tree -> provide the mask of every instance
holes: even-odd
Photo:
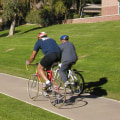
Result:
[[[67,19],[67,15],[68,13],[67,8],[62,0],[55,0],[57,1],[54,0],[54,2],[52,6],[53,6],[53,10],[55,15],[58,21],[59,19],[59,15],[60,17],[64,15],[65,15],[65,19]]]
[[[4,0],[3,5],[3,11],[4,9],[3,17],[4,21],[10,21],[11,24],[9,34],[8,36],[10,36],[14,35],[15,27],[16,23],[16,19],[18,19],[18,20],[25,17],[23,16],[27,13],[25,12],[28,11],[29,7],[28,9],[27,4],[24,3],[29,2],[29,0]]]
[[[68,11],[67,10],[63,2],[61,1],[57,1],[55,5],[54,4],[55,14],[57,16],[60,14],[64,14]]]
[[[101,0],[73,0],[73,3],[76,4],[77,10],[80,17],[82,17],[82,10],[86,3],[91,3],[92,4],[97,3],[101,3]]]
[[[48,23],[51,23],[56,19],[56,21],[59,20],[59,16],[61,16],[65,15],[65,18],[68,18],[66,17],[68,13],[67,10],[67,9],[63,1],[64,0],[43,0],[44,3],[43,8],[44,10],[42,11],[46,10],[50,12],[48,14],[47,18],[48,16],[48,21],[51,21]],[[55,16],[55,19],[54,18]]]
[[[93,3],[97,4],[101,4],[102,0],[93,0]]]

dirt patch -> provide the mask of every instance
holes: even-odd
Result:
[[[89,55],[83,55],[81,56],[77,57],[79,58],[84,58],[88,56]]]
[[[15,48],[9,48],[11,49],[7,49],[5,52],[13,51]]]

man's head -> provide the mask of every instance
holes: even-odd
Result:
[[[69,37],[70,36],[64,35],[63,34],[60,38],[60,40],[64,40],[68,41]]]
[[[43,37],[47,37],[47,33],[45,32],[40,32],[37,37],[39,39]]]

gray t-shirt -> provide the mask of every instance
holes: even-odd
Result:
[[[62,53],[62,62],[68,61],[72,62],[76,62],[77,60],[77,56],[74,45],[70,42],[68,41],[66,42],[65,42],[59,45],[60,48]]]

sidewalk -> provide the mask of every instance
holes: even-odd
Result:
[[[49,111],[68,118],[68,119],[79,120],[120,120],[120,102],[115,100],[108,99],[106,98],[93,96],[88,94],[84,94],[79,97],[75,96],[70,97],[69,99],[69,103],[65,104],[61,109],[58,109],[54,107],[49,103],[48,99],[41,96],[35,101],[33,101],[30,99],[29,99],[27,91],[27,80],[23,78],[13,76],[5,74],[0,73],[0,93],[3,94],[7,95],[14,98],[18,99],[25,102]]]

